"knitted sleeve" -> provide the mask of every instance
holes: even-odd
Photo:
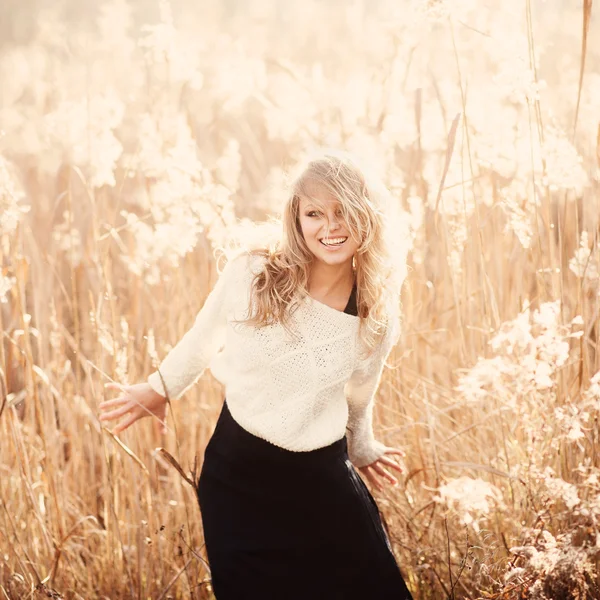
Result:
[[[228,300],[240,292],[235,287],[240,284],[241,275],[247,263],[247,255],[242,254],[228,261],[225,267],[196,317],[193,325],[170,351],[156,370],[146,380],[156,392],[173,400],[181,397],[186,390],[199,379],[215,354],[223,347],[226,334]],[[166,387],[165,391],[160,375],[164,380]]]
[[[400,327],[398,319],[394,319],[378,349],[354,371],[346,385],[345,391],[348,404],[348,417],[347,430],[348,454],[351,461],[356,467],[363,467],[379,459],[385,453],[386,445],[376,440],[373,431],[373,411],[375,394],[379,385],[386,360],[398,340],[400,333]]]

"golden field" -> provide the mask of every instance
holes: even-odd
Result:
[[[208,371],[184,398],[172,404],[168,434],[159,437],[149,419],[116,438],[97,420],[106,382],[141,382],[190,326],[218,274],[213,251],[252,221],[265,221],[281,207],[286,173],[314,146],[349,149],[378,170],[392,191],[408,233],[408,273],[402,298],[404,327],[377,394],[376,436],[406,451],[406,473],[398,487],[374,493],[389,525],[394,550],[415,600],[461,598],[554,600],[599,598],[600,520],[600,355],[597,350],[600,321],[600,19],[591,1],[533,0],[262,0],[210,2],[104,0],[93,4],[7,0],[0,8],[0,578],[0,598],[121,599],[212,598],[198,506],[192,489],[159,448],[174,457],[185,473],[197,472],[220,407],[222,389]]]

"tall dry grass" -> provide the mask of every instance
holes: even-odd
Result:
[[[0,331],[0,595],[4,598],[211,598],[198,506],[192,489],[157,448],[162,447],[188,471],[201,456],[216,419],[223,390],[208,373],[172,410],[169,433],[161,440],[147,421],[115,438],[97,420],[106,381],[140,382],[190,325],[216,277],[212,249],[227,237],[239,218],[263,219],[280,207],[283,170],[314,144],[341,146],[368,158],[383,174],[411,225],[410,272],[403,295],[404,331],[378,392],[377,436],[407,450],[407,474],[399,488],[376,494],[390,528],[394,549],[416,599],[461,598],[529,599],[598,598],[600,475],[598,460],[599,358],[600,73],[599,22],[589,0],[580,9],[561,1],[288,2],[211,3],[199,13],[191,4],[159,2],[151,18],[124,0],[109,0],[86,12],[69,4],[39,9],[34,21],[13,5],[0,56]]]

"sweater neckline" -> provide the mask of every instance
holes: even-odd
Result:
[[[319,301],[307,293],[306,300],[314,305],[315,307],[320,308],[325,312],[334,313],[344,318],[354,321],[359,320],[359,316],[348,313],[344,311],[339,310]],[[354,292],[354,286],[349,301],[349,303],[352,299],[352,295]]]

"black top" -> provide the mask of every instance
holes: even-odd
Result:
[[[350,314],[354,316],[358,316],[357,306],[356,293],[357,295],[356,282],[353,286],[350,297],[346,306],[343,312]]]

